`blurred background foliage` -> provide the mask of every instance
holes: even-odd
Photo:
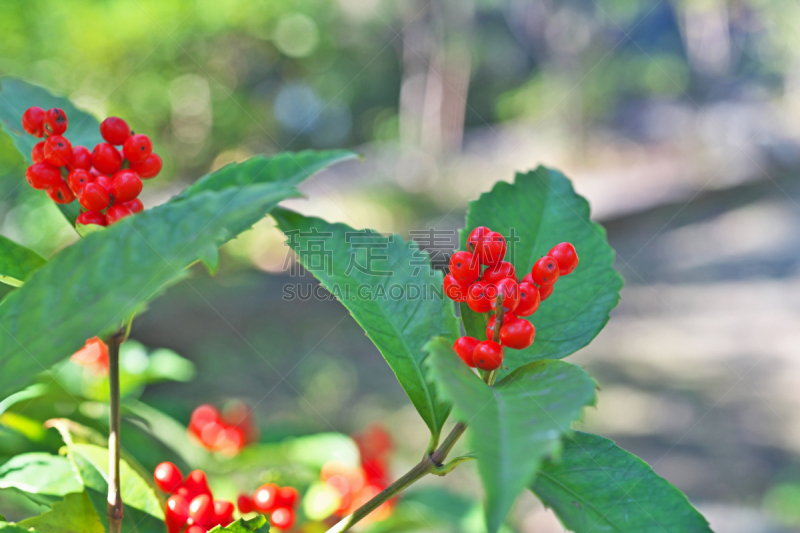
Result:
[[[800,281],[800,32],[800,4],[787,0],[307,0],[256,2],[239,0],[11,0],[0,3],[0,72],[47,86],[99,117],[118,115],[153,138],[166,170],[143,191],[146,207],[161,202],[204,173],[253,154],[310,148],[350,147],[366,155],[364,162],[341,165],[304,184],[307,200],[286,202],[293,208],[352,225],[408,235],[411,230],[460,228],[468,200],[540,162],[565,169],[607,230],[627,282],[622,303],[597,342],[573,358],[597,376],[603,388],[597,409],[588,413],[584,428],[611,436],[689,494],[721,533],[794,531],[800,524],[800,365],[797,359]],[[225,247],[221,273],[211,280],[204,271],[169,291],[134,323],[133,337],[151,348],[171,348],[198,366],[192,382],[151,384],[140,398],[185,424],[194,405],[240,398],[252,404],[264,440],[336,430],[351,434],[377,418],[390,425],[398,443],[395,475],[414,463],[428,436],[384,362],[338,302],[282,299],[284,284],[314,281],[288,277],[285,268],[292,260],[269,219]],[[0,232],[49,256],[77,238],[45,196],[22,185],[23,165],[8,139],[0,137]],[[562,531],[553,516],[527,497],[518,505],[514,520],[519,531]],[[442,482],[455,490],[476,497],[468,466]],[[14,428],[0,424],[0,433],[17,439]]]

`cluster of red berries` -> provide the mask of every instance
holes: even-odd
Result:
[[[184,479],[181,472],[173,463],[165,462],[158,465],[154,472],[155,483],[159,489],[169,494],[165,511],[165,522],[169,533],[205,533],[218,525],[224,527],[233,522],[234,506],[231,502],[223,500],[214,500],[204,472],[200,470],[193,471]]]
[[[326,463],[321,470],[320,477],[330,490],[339,497],[339,505],[334,513],[334,517],[341,517],[353,512],[389,486],[389,456],[393,449],[393,443],[389,434],[381,426],[374,425],[362,433],[352,436],[358,445],[361,461],[361,468],[356,468],[334,461]],[[372,522],[388,518],[392,513],[395,501],[389,500],[374,511],[369,517]]]
[[[242,494],[238,497],[237,504],[240,512],[244,514],[258,512],[269,516],[271,525],[278,529],[283,530],[291,529],[295,521],[295,508],[299,499],[299,492],[293,487],[281,487],[273,483],[267,483],[256,489],[252,495]]]
[[[531,271],[518,281],[514,267],[510,262],[504,260],[507,248],[506,241],[501,234],[483,226],[473,229],[467,240],[468,251],[457,251],[450,259],[449,272],[444,279],[444,294],[457,302],[466,302],[473,311],[480,313],[496,311],[497,302],[502,301],[502,321],[497,332],[496,314],[489,319],[486,331],[487,340],[481,341],[473,337],[462,336],[454,343],[454,350],[467,365],[489,371],[501,368],[504,358],[503,348],[523,349],[532,345],[535,337],[535,328],[529,321],[522,318],[532,315],[538,308],[541,302],[549,297],[559,276],[571,273],[578,265],[578,257],[573,245],[567,242],[555,246],[535,263]]]
[[[192,413],[188,428],[189,436],[209,451],[219,452],[231,456],[235,455],[246,445],[258,439],[258,430],[252,419],[248,406],[240,402],[235,402],[226,406],[222,413],[212,405],[204,404],[197,407]]]
[[[105,226],[142,210],[143,206],[138,197],[142,189],[142,179],[154,178],[162,169],[162,159],[152,151],[152,143],[147,135],[133,133],[125,120],[111,116],[100,123],[100,134],[106,142],[97,144],[91,152],[84,146],[73,146],[63,134],[67,131],[68,119],[63,110],[55,108],[46,111],[36,105],[26,110],[22,118],[23,129],[34,137],[46,139],[34,145],[31,156],[33,163],[26,171],[26,180],[34,189],[44,190],[53,201],[62,204],[70,203],[77,198],[84,210],[76,221],[81,224],[93,224]],[[115,146],[122,146],[121,151]]]

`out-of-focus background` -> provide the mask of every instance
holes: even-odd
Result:
[[[591,203],[594,217],[606,227],[626,283],[620,305],[595,343],[570,358],[598,377],[601,398],[581,427],[607,436],[643,458],[690,497],[720,533],[796,532],[800,523],[800,102],[800,3],[789,0],[283,0],[252,2],[243,0],[20,0],[0,2],[0,72],[44,85],[99,117],[124,116],[136,131],[150,134],[166,165],[160,178],[147,183],[142,197],[146,206],[158,204],[207,171],[254,154],[311,148],[351,147],[366,157],[322,173],[302,186],[308,198],[287,205],[332,220],[408,236],[412,230],[461,228],[467,203],[499,181],[541,163],[562,169]],[[352,434],[377,419],[389,424],[399,446],[395,475],[416,460],[427,441],[425,428],[375,348],[337,301],[282,301],[287,250],[269,218],[224,248],[221,272],[212,279],[199,268],[191,279],[167,291],[134,324],[132,337],[148,346],[170,348],[197,364],[195,380],[149,387],[143,399],[185,422],[196,404],[240,398],[252,404],[262,433],[275,436],[335,430]],[[49,256],[76,238],[49,199],[23,185],[23,163],[6,137],[0,140],[0,232]],[[521,532],[551,533],[564,529],[528,495],[515,508],[514,521]],[[476,493],[470,466],[441,481],[457,491]]]

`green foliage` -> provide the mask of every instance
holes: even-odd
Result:
[[[297,185],[309,177],[332,164],[357,157],[356,153],[345,150],[313,151],[307,150],[298,153],[284,152],[269,157],[259,156],[253,157],[244,162],[237,164],[229,164],[216,171],[201,178],[178,194],[172,201],[182,200],[196,195],[204,191],[220,191],[232,187],[243,187],[259,183],[270,183],[279,182],[289,185]]]
[[[218,526],[209,531],[224,533],[222,532],[237,533],[266,533],[271,530],[267,519],[264,515],[259,515],[250,519],[240,518],[227,526],[223,527]]]
[[[274,183],[247,187],[245,194],[240,188],[230,188],[220,192],[206,192],[184,201],[162,205],[124,220],[100,232],[91,234],[65,249],[35,273],[26,284],[0,302],[0,396],[25,385],[35,374],[82,347],[86,339],[112,332],[156,295],[185,276],[187,267],[210,249],[215,249],[235,235],[230,227],[242,228],[253,224],[267,213],[281,200],[295,194],[290,186]]]
[[[28,453],[15,456],[0,467],[0,489],[16,489],[38,503],[51,504],[69,493],[82,492],[82,487],[73,470],[69,460],[64,457],[43,453]]]
[[[512,369],[534,360],[563,358],[585,346],[595,337],[608,321],[610,312],[618,302],[623,280],[613,267],[614,251],[608,244],[603,227],[591,221],[588,202],[575,192],[569,180],[559,171],[541,167],[525,174],[518,173],[513,184],[501,182],[470,204],[465,227],[461,235],[461,248],[465,250],[466,237],[476,226],[486,226],[503,234],[509,242],[506,260],[513,264],[520,279],[528,272],[537,260],[556,244],[566,241],[573,243],[580,258],[580,264],[574,272],[558,280],[552,296],[542,304],[531,320],[536,329],[536,340],[532,346],[524,350],[507,350],[504,364]],[[465,324],[476,337],[474,312],[464,305],[461,309]]]
[[[67,494],[63,500],[54,504],[51,510],[40,515],[22,521],[17,525],[25,531],[32,527],[32,532],[47,533],[70,533],[74,532],[87,533],[106,533],[107,529],[101,521],[88,493],[84,492]]]
[[[531,489],[544,504],[553,509],[566,528],[577,533],[599,532],[674,533],[711,533],[707,521],[691,505],[685,495],[654,472],[649,465],[637,457],[616,446],[613,441],[596,435],[577,432],[564,438],[561,458],[545,461]]]
[[[357,231],[343,224],[334,224],[281,209],[272,213],[280,229],[289,235],[289,244],[309,271],[342,302],[380,351],[432,433],[433,441],[437,441],[451,406],[439,398],[422,363],[425,356],[423,346],[432,336],[443,336],[453,343],[460,333],[451,302],[431,293],[432,288],[441,289],[442,275],[430,269],[427,254],[417,257],[415,243],[407,243],[397,234],[390,239],[371,230]],[[329,265],[324,264],[318,269],[312,261],[319,261],[319,256],[309,252],[323,240],[324,250],[329,251]],[[409,298],[406,291],[401,297],[392,297],[391,287],[400,286],[404,291],[419,290],[415,299]]]
[[[578,366],[555,360],[536,361],[519,368],[493,387],[487,385],[458,358],[447,339],[434,339],[425,347],[431,355],[430,365],[438,387],[454,404],[454,417],[468,425],[468,441],[478,457],[478,468],[487,496],[487,525],[490,532],[497,531],[518,495],[531,481],[545,456],[557,453],[561,442],[559,436],[570,431],[570,423],[580,416],[582,408],[595,402],[595,381]]]
[[[46,260],[34,251],[20,245],[5,237],[0,236],[0,282],[17,287],[21,286],[28,277],[37,269],[47,262]]]
[[[63,109],[67,115],[69,123],[68,137],[73,146],[83,145],[91,151],[95,145],[104,141],[99,132],[99,123],[95,117],[75,107],[68,99],[54,95],[44,88],[15,78],[5,77],[0,80],[0,123],[3,129],[12,139],[15,146],[27,164],[31,163],[31,152],[34,145],[41,140],[26,133],[21,126],[21,118],[26,108],[36,105],[45,109],[56,107]],[[73,226],[80,211],[80,206],[76,200],[69,204],[56,204]]]

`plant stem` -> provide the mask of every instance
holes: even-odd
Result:
[[[119,355],[120,347],[127,335],[126,327],[111,336],[107,341],[109,354],[109,378],[110,400],[109,439],[108,443],[109,457],[109,480],[107,506],[110,533],[120,533],[123,519],[123,503],[121,499],[120,466],[120,396],[119,373]]]
[[[447,456],[456,442],[463,434],[466,428],[466,424],[459,422],[454,427],[439,447],[431,454],[424,457],[420,463],[361,507],[329,529],[326,533],[342,533],[348,530],[383,504],[423,477],[442,467]]]

